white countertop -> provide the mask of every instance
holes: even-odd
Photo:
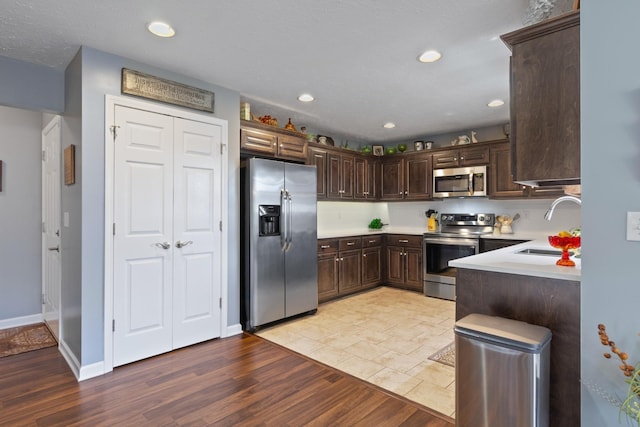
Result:
[[[517,254],[521,250],[529,248],[536,249],[553,249],[545,239],[539,239],[500,249],[450,261],[449,265],[453,267],[497,272],[551,278],[555,279],[581,281],[581,259],[571,258],[576,263],[576,267],[564,267],[555,265],[560,256],[524,254]]]

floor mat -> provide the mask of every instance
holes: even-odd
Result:
[[[455,343],[453,342],[441,349],[432,355],[427,358],[429,359],[455,368]]]
[[[0,330],[0,358],[3,357],[40,349],[57,345],[56,341],[44,323],[30,325]]]

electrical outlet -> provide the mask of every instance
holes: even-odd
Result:
[[[627,212],[627,241],[640,241],[640,212]]]

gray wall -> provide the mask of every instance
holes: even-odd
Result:
[[[604,323],[611,338],[620,348],[628,353],[632,364],[640,362],[640,323],[638,319],[638,302],[640,298],[640,242],[626,241],[625,227],[627,211],[640,211],[640,57],[637,53],[637,18],[640,14],[640,1],[610,2],[593,1],[581,3],[581,118],[583,205],[582,209],[583,241],[582,284],[581,288],[582,322],[581,366],[583,379],[594,383],[611,395],[626,396],[627,386],[615,360],[606,360],[602,355],[606,349],[600,344],[597,334],[597,323]],[[582,387],[582,426],[618,426],[618,410],[589,388]]]
[[[57,113],[64,110],[64,73],[49,68],[20,61],[0,56],[0,104],[9,106],[37,111],[45,111]]]
[[[104,267],[103,263],[104,255],[104,187],[105,143],[104,139],[105,119],[105,94],[120,95],[122,66],[215,92],[215,116],[229,121],[229,225],[228,269],[229,273],[228,290],[229,298],[228,324],[239,323],[239,284],[238,211],[239,121],[239,93],[224,88],[153,67],[83,46],[78,58],[81,63],[81,135],[80,148],[75,155],[79,158],[81,205],[77,206],[75,195],[71,196],[72,207],[71,218],[81,215],[80,222],[74,220],[71,228],[81,227],[80,245],[81,265],[63,265],[70,270],[69,275],[75,279],[80,275],[80,283],[69,284],[75,294],[80,295],[81,330],[80,334],[81,350],[81,366],[103,361],[103,324],[104,288],[103,283]],[[67,87],[67,97],[73,97]],[[68,338],[75,341],[78,337]],[[72,316],[76,316],[75,307]]]
[[[0,127],[2,134],[0,141],[0,159],[2,163],[2,192],[0,192],[0,320],[33,315],[41,312],[40,298],[41,292],[41,138],[42,113],[0,106]]]

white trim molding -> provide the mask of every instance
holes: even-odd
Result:
[[[43,318],[42,313],[37,313],[39,314],[35,314],[24,316],[0,320],[0,329],[4,329],[28,325],[38,323],[43,323]]]

